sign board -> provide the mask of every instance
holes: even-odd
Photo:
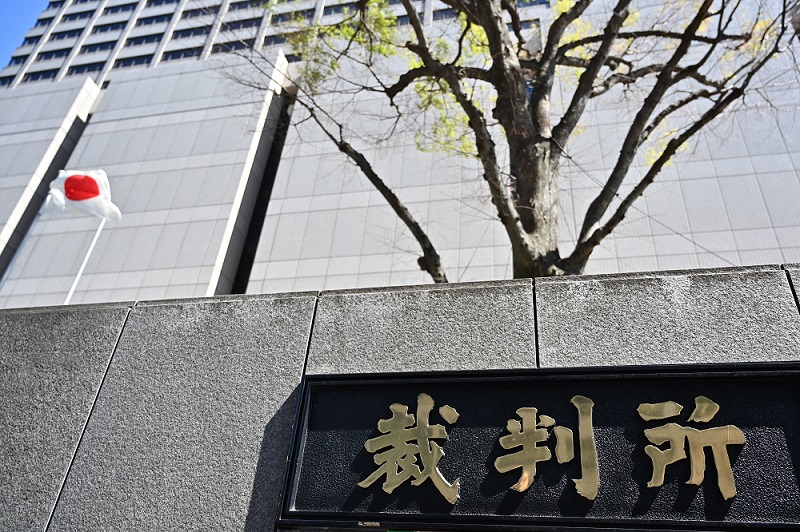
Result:
[[[679,529],[800,528],[800,368],[797,364],[638,368],[500,373],[309,377],[304,381],[279,525],[284,528],[324,528],[412,530],[537,530],[558,528],[675,530]]]

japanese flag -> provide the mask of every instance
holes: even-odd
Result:
[[[51,182],[49,192],[43,212],[63,211],[67,209],[92,215],[103,219],[117,221],[121,219],[121,213],[117,206],[111,202],[110,187],[107,175],[104,170],[80,171],[69,171],[61,170],[58,177]]]

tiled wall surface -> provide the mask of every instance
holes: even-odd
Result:
[[[200,296],[229,291],[248,224],[256,190],[263,176],[268,150],[283,102],[273,91],[236,94],[235,85],[204,62],[193,61],[151,69],[134,69],[116,74],[101,94],[98,104],[66,167],[73,169],[103,168],[109,176],[113,199],[124,215],[120,222],[109,222],[101,233],[73,299],[73,303]],[[46,214],[39,217],[0,291],[0,305],[8,307],[62,304],[101,220],[85,216]],[[54,99],[63,91],[60,84],[41,84],[41,98],[49,98],[44,88],[55,90]]]
[[[791,58],[780,56],[755,85],[762,88],[701,132],[656,179],[619,226],[594,252],[585,273],[604,273],[747,265],[769,262],[792,262],[800,260],[800,138],[796,133],[800,99]],[[286,290],[329,289],[432,282],[415,262],[420,253],[418,244],[366,178],[297,109],[279,171],[248,291],[254,293]],[[372,138],[381,128],[374,117],[386,115],[386,104],[372,95],[345,95],[322,101],[359,134],[366,156],[424,227],[439,252],[449,279],[464,281],[502,279],[511,276],[510,244],[491,201],[478,162],[415,149],[415,130],[397,132],[383,143]],[[564,148],[571,159],[562,159],[559,227],[562,256],[572,251],[585,212],[613,168],[637,100],[621,91],[591,100],[577,133]],[[620,192],[624,195],[648,170],[643,154],[636,159]],[[556,87],[554,109],[569,101],[571,86]]]
[[[0,161],[4,161],[0,169],[0,269],[5,270],[25,236],[26,229],[35,213],[29,206],[43,199],[49,180],[53,179],[76,142],[99,93],[99,88],[90,80],[80,79],[53,86],[36,85],[22,88],[0,100]]]
[[[797,265],[726,269],[512,281],[266,295],[0,311],[0,434],[0,489],[0,530],[271,530],[278,509],[293,417],[302,376],[473,370],[536,371],[540,368],[763,362],[800,363],[800,313],[792,290],[798,288]],[[792,498],[798,486],[790,467],[777,497]],[[702,511],[703,499],[699,494],[692,504]]]

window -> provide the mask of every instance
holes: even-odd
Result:
[[[55,32],[50,35],[50,41],[62,40],[77,37],[81,35],[83,31],[82,27],[81,29],[78,29],[60,32]]]
[[[218,13],[220,7],[219,5],[215,5],[202,8],[188,10],[183,12],[181,16],[182,19],[189,19],[207,15],[214,14]]]
[[[287,54],[285,57],[288,63],[292,63],[301,61],[303,57],[299,54]]]
[[[263,45],[266,46],[270,46],[284,43],[288,40],[285,35],[272,35],[265,37]]]
[[[166,15],[161,15],[149,17],[139,18],[136,23],[136,26],[143,26],[157,24],[165,23],[170,21],[172,17],[172,14],[164,14]]]
[[[260,7],[265,4],[260,0],[247,0],[245,1],[240,1],[232,2],[229,6],[229,11],[233,11],[237,10],[246,9],[254,7]]]
[[[94,44],[86,45],[81,48],[80,53],[81,54],[93,53],[113,49],[117,43],[114,41],[110,41],[108,42],[98,43]]]
[[[548,5],[550,2],[550,0],[516,0],[517,7],[525,7],[537,5]]]
[[[178,3],[179,0],[148,0],[146,7],[154,7],[158,6]]]
[[[36,36],[34,37],[26,37],[23,41],[21,46],[33,45],[34,44],[38,43],[40,39],[40,36]]]
[[[211,26],[205,26],[201,27],[197,27],[173,32],[172,39],[179,39],[188,38],[196,36],[203,36],[208,35],[211,31]]]
[[[163,37],[163,34],[155,34],[146,36],[131,38],[127,39],[125,46],[127,47],[134,46],[138,46],[151,43],[156,43],[161,41]]]
[[[28,55],[23,55],[25,56],[20,56],[12,57],[8,64],[9,66],[13,65],[17,65],[24,64],[28,58],[30,56]]]
[[[58,8],[64,5],[65,1],[66,0],[57,0],[53,1],[50,1],[46,9],[51,9]]]
[[[35,61],[42,61],[66,57],[69,55],[72,50],[71,48],[62,49],[43,52],[38,54]]]
[[[8,86],[12,83],[15,76],[8,76],[4,77],[0,77],[0,87]]]
[[[166,61],[178,60],[187,58],[198,57],[202,54],[203,47],[199,47],[195,48],[185,49],[166,52],[163,55],[161,60]]]
[[[74,0],[73,5],[89,3],[91,2],[98,1],[96,0]]]
[[[310,9],[306,10],[273,15],[272,19],[272,23],[275,24],[281,23],[292,20],[301,19],[305,19],[307,20],[313,18],[314,13],[314,9]]]
[[[94,14],[94,10],[90,11],[86,11],[77,13],[73,13],[63,16],[61,20],[62,22],[80,20],[91,18]]]
[[[66,75],[73,75],[89,73],[101,71],[105,65],[105,62],[100,62],[98,63],[94,63],[74,66],[69,68]]]
[[[22,82],[30,82],[42,80],[55,79],[60,69],[49,70],[29,73],[23,77]]]
[[[225,53],[233,51],[252,47],[255,39],[248,39],[241,41],[235,41],[217,44],[212,47],[212,53]]]
[[[520,22],[520,28],[523,30],[534,28],[540,28],[540,20],[536,19],[534,20],[525,20]],[[513,25],[509,23],[508,26],[509,31],[513,31]]]
[[[117,13],[134,11],[137,7],[137,3],[129,3],[131,4],[126,4],[114,6],[109,7],[104,9],[103,15],[108,15]]]
[[[356,5],[353,3],[348,3],[346,4],[342,4],[325,7],[323,11],[323,15],[339,14],[346,12],[354,12],[356,9]]]
[[[141,65],[145,65],[149,64],[152,60],[153,55],[146,55],[142,56],[132,57],[121,59],[115,61],[113,68],[126,68]]]
[[[258,27],[263,19],[259,18],[256,18],[234,21],[222,24],[221,31],[229,31],[234,30],[254,27]]]
[[[102,33],[121,30],[125,28],[128,22],[126,21],[114,23],[93,26],[92,34]]]
[[[459,13],[454,9],[447,9],[443,10],[433,11],[433,20],[442,20],[456,18]]]
[[[46,27],[51,25],[54,19],[51,17],[52,18],[38,19],[34,27]]]

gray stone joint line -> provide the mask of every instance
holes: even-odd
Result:
[[[314,308],[312,313],[311,322],[308,335],[304,358],[303,369],[301,374],[301,378],[306,375],[306,369],[308,364],[308,360],[310,355],[310,348],[313,335],[314,331],[314,326],[316,321],[317,311],[319,304],[320,299],[322,295],[322,291],[319,291],[315,297],[315,301]]]
[[[46,525],[44,531],[47,532],[49,529],[62,495],[65,486],[75,460],[78,451],[80,447],[96,405],[99,396],[101,392],[120,341],[130,316],[137,305],[135,301],[128,309],[113,346],[101,380],[93,399],[89,412],[82,427],[80,436],[74,448],[66,471],[61,481],[55,501],[48,516]]]

